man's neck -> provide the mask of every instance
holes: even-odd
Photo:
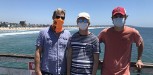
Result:
[[[61,32],[57,33],[55,30],[55,28],[56,27],[52,26],[50,27],[56,36],[59,37],[61,33]],[[64,30],[62,27],[62,31]]]
[[[86,30],[83,30],[79,29],[79,34],[82,35],[89,35],[91,33],[87,30],[89,29]]]
[[[120,31],[124,30],[124,26],[122,27],[118,27],[114,26],[114,28],[116,31]]]

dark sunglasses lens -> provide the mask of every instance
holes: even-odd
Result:
[[[66,17],[62,17],[60,18],[64,20],[65,18]]]
[[[57,16],[56,15],[56,19],[62,18],[60,19],[64,20],[65,18],[66,17]]]
[[[56,19],[59,19],[60,17],[61,16],[56,16]]]
[[[88,23],[88,20],[86,19],[79,19],[78,22],[80,23],[85,22],[83,23]]]
[[[84,23],[87,23],[89,21],[86,19],[84,19]]]
[[[81,23],[84,21],[81,19],[79,19],[78,22]]]

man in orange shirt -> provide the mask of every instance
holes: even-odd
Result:
[[[138,48],[138,55],[136,65],[137,68],[142,68],[143,64],[141,60],[141,58],[143,50],[144,45],[143,44],[143,40],[141,36],[137,30],[133,28],[126,26],[125,27],[125,22],[127,18],[126,12],[124,8],[122,7],[116,7],[112,12],[112,20],[114,25],[113,27],[107,28],[101,31],[98,37],[100,43],[103,42],[105,46],[104,60],[103,61],[102,75],[130,75],[130,69],[129,71],[130,66],[130,62],[131,54],[132,43],[136,43],[136,45]]]

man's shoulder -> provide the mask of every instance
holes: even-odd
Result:
[[[66,33],[70,34],[70,31],[65,29],[64,28],[64,33]]]
[[[128,26],[124,26],[124,28],[132,30],[133,29],[135,28]]]
[[[73,34],[72,37],[73,38],[79,36],[79,33],[77,32]]]
[[[39,35],[40,33],[41,35],[47,33],[49,29],[48,27],[46,28],[44,28],[39,31]]]
[[[133,33],[137,33],[138,31],[138,30],[132,27],[126,26],[125,27],[126,31]]]
[[[94,41],[97,40],[98,41],[99,40],[97,36],[93,33],[91,33],[91,36],[89,38]]]
[[[98,38],[94,33],[90,33],[91,36],[89,37]]]
[[[41,29],[40,32],[45,32],[49,30],[49,27],[48,27]]]
[[[63,32],[64,36],[67,37],[71,37],[71,35],[70,31],[65,29]]]
[[[106,27],[108,28],[104,28],[102,31],[103,33],[108,32],[108,31],[113,29],[113,27]]]

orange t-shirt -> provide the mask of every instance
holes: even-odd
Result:
[[[100,33],[98,37],[101,44],[102,41],[105,45],[105,49],[104,58],[103,62],[102,75],[130,75],[130,69],[129,71],[130,65],[131,51],[132,43],[136,43],[136,46],[139,46],[142,42],[143,40],[141,36],[137,30],[133,28],[127,27],[129,26],[124,26],[124,30],[120,31],[116,31],[115,32],[114,27],[104,29],[104,30],[100,32]]]

